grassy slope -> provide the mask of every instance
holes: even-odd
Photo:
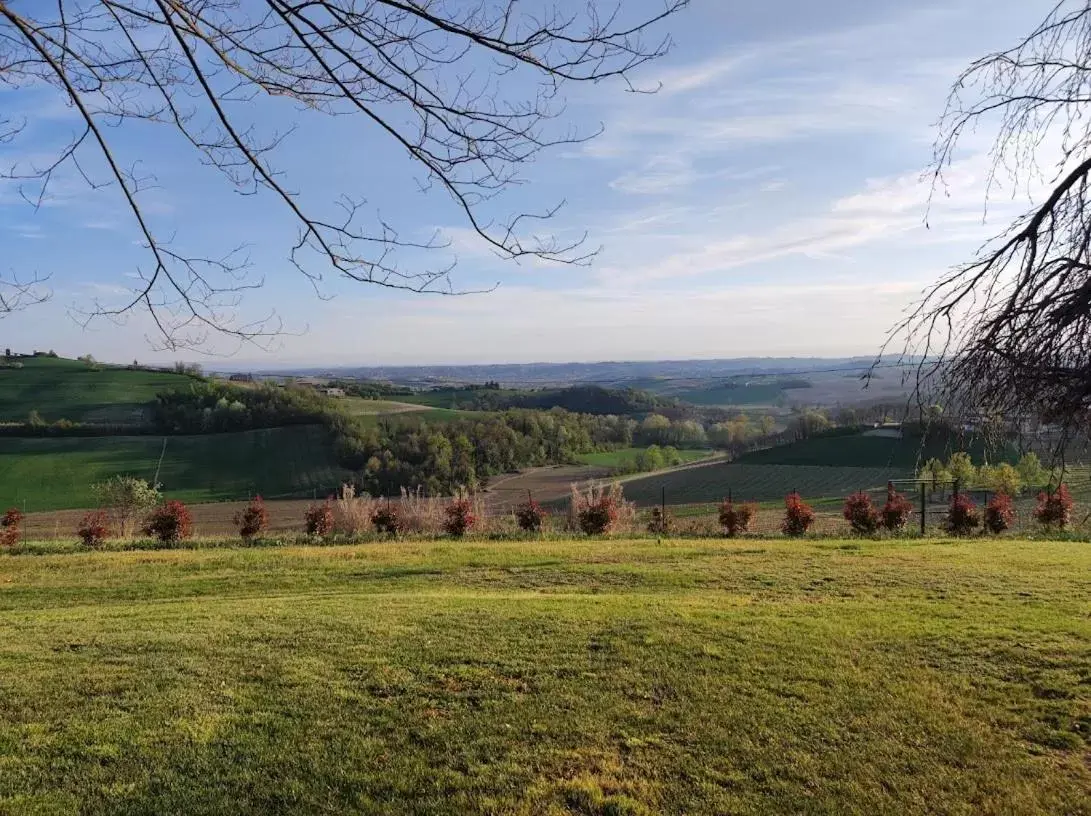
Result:
[[[0,421],[24,421],[31,410],[37,410],[48,421],[64,418],[75,421],[128,423],[142,420],[142,408],[154,399],[156,393],[169,388],[188,385],[192,381],[189,377],[174,374],[106,368],[96,371],[77,361],[39,357],[21,359],[23,369],[0,369]]]
[[[302,495],[314,488],[331,488],[342,478],[325,431],[316,427],[294,427],[236,433],[169,437],[159,478],[169,496],[187,501],[203,501],[244,498],[258,491],[269,497],[288,494]],[[89,486],[119,472],[152,480],[164,445],[162,436],[41,439],[0,438],[0,507],[25,504],[28,511],[92,506],[95,502]]]
[[[1080,814],[1090,813],[1091,548],[1087,544],[1007,541],[962,543],[830,542],[556,542],[501,544],[390,544],[356,547],[0,557],[0,813],[715,814],[727,813]]]
[[[807,499],[842,497],[857,490],[884,486],[889,479],[900,478],[911,474],[903,469],[880,467],[847,467],[780,465],[756,465],[723,462],[625,481],[624,489],[626,498],[644,504],[660,502],[661,488],[665,487],[668,504],[682,504],[718,502],[731,492],[735,500],[779,501],[792,490],[798,490]]]
[[[640,453],[646,450],[645,448],[625,448],[612,451],[587,454],[578,457],[580,463],[590,465],[604,467],[618,467],[633,462]],[[711,450],[679,450],[678,454],[684,463],[698,461],[713,455]]]

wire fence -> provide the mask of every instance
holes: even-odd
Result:
[[[371,515],[380,505],[396,504],[405,517],[416,519],[417,533],[442,535],[444,511],[453,498],[427,498],[417,493],[389,499],[352,496],[346,499],[341,487],[314,489],[278,500],[268,497],[269,532],[277,534],[301,533],[305,514],[312,503],[330,500],[342,521],[342,531],[353,535],[372,531]],[[906,524],[897,534],[932,536],[944,534],[950,504],[955,493],[969,497],[981,513],[995,493],[979,488],[964,488],[953,482],[934,483],[915,479],[894,479],[885,486],[863,489],[878,511],[885,505],[891,487],[913,505]],[[537,493],[532,489],[513,489],[474,495],[475,531],[481,534],[517,534],[516,507],[533,499],[547,510],[545,529],[553,533],[580,532],[570,496],[558,493],[555,486],[551,492]],[[659,501],[625,502],[614,530],[616,534],[637,534],[657,530],[652,521],[665,515],[670,521],[669,532],[676,535],[715,536],[724,534],[720,519],[721,502],[678,502],[665,485],[659,490]],[[800,498],[813,509],[814,519],[810,533],[831,536],[848,536],[853,532],[843,513],[845,496],[809,496],[805,494]],[[85,510],[68,510],[29,514],[23,536],[31,540],[71,538]],[[245,501],[190,505],[199,536],[229,536],[236,532],[235,518]],[[780,535],[785,521],[785,501],[752,501],[725,485],[724,497],[737,505],[750,504],[754,512],[746,532],[758,535]],[[1014,499],[1015,516],[1009,532],[1016,535],[1034,533],[1043,529],[1034,516],[1038,490],[1028,491]],[[1073,508],[1071,528],[1078,531],[1091,531],[1091,503],[1077,502]],[[586,491],[589,482],[575,483],[576,490]]]

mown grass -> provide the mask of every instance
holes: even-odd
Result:
[[[1091,812],[1091,546],[1068,542],[544,542],[534,543],[391,543],[346,547],[0,556],[0,813],[720,814],[725,813],[1078,814]]]
[[[60,438],[24,438],[0,437],[0,507],[17,506],[31,512],[95,506],[92,485],[116,474],[134,475],[152,482],[156,474],[168,496],[190,502],[244,499],[258,493],[270,497],[309,494],[312,489],[325,493],[339,485],[346,475],[337,465],[327,431],[318,426],[298,426],[233,433],[167,437],[165,451],[163,436]]]
[[[0,421],[25,421],[30,411],[37,410],[48,422],[63,418],[74,421],[98,423],[139,423],[145,421],[144,408],[162,391],[187,385],[193,381],[185,375],[114,368],[95,370],[81,362],[60,358],[37,357],[20,359],[23,369],[0,368]]]

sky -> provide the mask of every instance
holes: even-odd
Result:
[[[440,190],[421,191],[414,170],[385,135],[358,118],[325,119],[285,108],[262,109],[258,125],[299,127],[283,143],[276,162],[302,199],[325,212],[342,193],[367,199],[367,208],[417,241],[439,233],[450,246],[427,255],[407,252],[400,262],[434,268],[457,262],[451,278],[458,289],[493,291],[451,297],[392,292],[326,275],[315,285],[286,262],[296,229],[270,195],[239,197],[162,128],[132,126],[116,134],[124,158],[156,179],[141,198],[156,226],[189,255],[221,256],[242,244],[264,287],[247,293],[239,308],[241,321],[276,314],[284,333],[262,347],[211,336],[199,350],[168,351],[144,314],[84,325],[77,312],[93,300],[118,303],[148,260],[115,188],[88,190],[73,173],[58,176],[42,206],[30,207],[12,183],[0,183],[0,274],[48,275],[52,300],[0,320],[0,346],[48,349],[110,361],[192,361],[258,366],[419,364],[853,355],[874,355],[905,309],[946,269],[965,260],[1027,205],[1026,191],[995,196],[986,211],[989,133],[970,134],[949,170],[946,186],[931,198],[926,170],[949,85],[968,62],[1029,32],[1053,4],[1036,0],[767,0],[761,3],[697,0],[662,27],[675,41],[670,55],[641,69],[634,81],[656,94],[634,94],[611,82],[566,88],[565,125],[603,134],[588,143],[557,147],[523,170],[524,182],[496,202],[510,213],[566,202],[549,227],[561,239],[588,233],[588,246],[602,248],[588,267],[501,260],[474,234]],[[23,113],[29,124],[19,140],[0,148],[0,165],[27,167],[69,136],[75,126],[71,111],[48,89],[0,91],[0,108]],[[625,0],[624,10],[633,17],[659,10],[662,0]]]

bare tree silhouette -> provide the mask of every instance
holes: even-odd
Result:
[[[933,170],[933,194],[943,193],[944,175],[962,138],[978,126],[999,128],[991,150],[990,199],[1000,178],[1018,185],[1045,180],[1049,195],[982,249],[975,259],[944,276],[926,294],[895,332],[905,332],[907,352],[925,359],[918,371],[919,390],[941,394],[946,403],[993,417],[1045,420],[1070,430],[1087,429],[1091,399],[1091,73],[1091,3],[1063,1],[1059,3],[1033,32],[1011,49],[987,55],[970,65],[956,81],[940,124]],[[1045,144],[1059,146],[1059,155],[1044,155]]]
[[[138,230],[149,259],[131,298],[109,307],[95,302],[85,312],[86,317],[116,317],[143,306],[152,316],[164,343],[170,347],[202,343],[212,331],[255,341],[280,331],[275,317],[243,325],[234,316],[243,293],[264,283],[252,274],[242,247],[218,257],[196,257],[176,247],[172,236],[157,235],[142,194],[156,177],[128,156],[115,131],[133,119],[173,129],[239,193],[273,195],[299,225],[288,255],[297,270],[315,282],[329,269],[353,281],[415,292],[455,293],[448,265],[426,269],[398,264],[397,251],[444,247],[440,235],[421,242],[407,238],[379,216],[365,219],[364,199],[346,194],[336,201],[336,219],[303,200],[273,163],[291,128],[264,137],[247,117],[247,105],[260,96],[287,97],[306,115],[356,116],[364,127],[390,140],[422,170],[422,191],[437,191],[454,201],[469,227],[501,259],[534,257],[567,264],[586,263],[594,253],[583,238],[568,241],[534,232],[563,202],[497,219],[486,205],[521,180],[518,169],[546,149],[595,137],[563,126],[562,84],[617,79],[637,91],[627,77],[634,69],[664,54],[670,43],[664,35],[646,43],[645,36],[690,0],[665,0],[659,13],[632,20],[620,3],[604,13],[598,0],[529,9],[521,0],[57,0],[49,3],[0,0],[0,83],[16,90],[51,88],[73,109],[81,125],[71,140],[49,160],[8,171],[32,206],[41,203],[61,171],[74,172],[87,186],[115,188]],[[0,120],[0,137],[18,140],[23,122]],[[16,288],[7,304],[26,303],[30,290]],[[88,170],[88,153],[106,165],[102,174]]]

